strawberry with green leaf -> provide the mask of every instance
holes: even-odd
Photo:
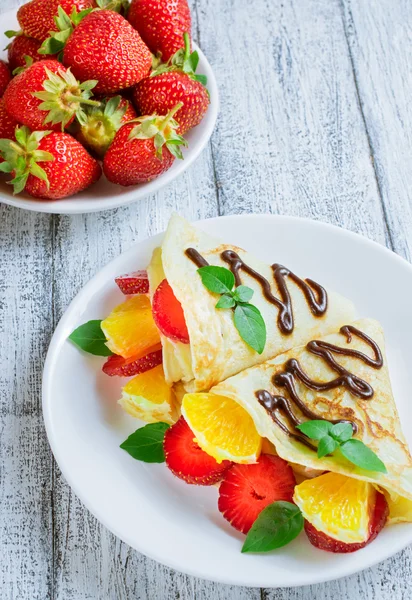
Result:
[[[82,117],[82,107],[86,105],[99,106],[99,102],[91,100],[92,90],[96,85],[97,81],[86,81],[80,84],[70,71],[55,60],[45,60],[33,64],[24,70],[12,80],[7,89],[4,98],[6,109],[11,116],[20,123],[34,130],[50,129],[56,131],[63,129],[73,122],[76,115]]]
[[[57,21],[59,32],[50,36],[43,44],[40,52],[46,54],[62,53],[63,62],[65,66],[70,67],[75,77],[82,81],[93,79],[98,81],[94,92],[101,94],[112,94],[135,85],[149,73],[152,63],[152,55],[138,33],[123,16],[110,10],[97,9],[91,12],[78,13],[74,10],[69,17],[60,7]]]
[[[78,11],[88,10],[93,8],[97,5],[94,0],[32,0],[19,8],[17,15],[18,21],[22,31],[26,36],[34,38],[42,42],[49,37],[51,31],[57,31],[55,19],[58,13],[59,6],[67,13],[71,13],[74,8]]]
[[[43,199],[61,199],[75,194],[85,189],[97,181],[101,175],[101,169],[99,163],[89,155],[80,143],[67,133],[44,131],[31,132],[27,127],[16,128],[15,139],[0,139],[0,155],[4,161],[0,166],[0,172],[11,173],[13,178],[10,183],[14,188],[14,195],[24,191],[33,197]]]
[[[128,19],[131,24],[139,33],[143,40],[154,54],[160,55],[163,62],[167,62],[177,51],[178,49],[183,47],[183,34],[191,31],[191,18],[190,11],[187,0],[132,0],[128,15]]]
[[[123,126],[116,135],[112,144],[104,157],[103,170],[109,181],[124,186],[134,185],[152,180],[170,168],[176,158],[183,159],[181,147],[187,145],[184,139],[176,133],[178,125],[173,117],[182,105],[178,104],[164,117],[156,115],[140,117],[133,122]]]
[[[0,98],[3,96],[6,89],[12,77],[11,74],[9,67],[5,61],[0,60]]]
[[[166,115],[177,102],[182,103],[182,108],[176,113],[175,118],[179,125],[178,133],[183,134],[200,123],[204,116],[210,103],[209,96],[206,86],[207,80],[206,76],[196,74],[199,58],[197,51],[190,53],[190,42],[189,35],[184,33],[184,49],[179,49],[167,65],[161,65],[135,87],[133,91],[133,100],[140,114],[153,114]]]
[[[33,38],[28,37],[21,32],[8,31],[4,34],[9,38],[14,37],[11,43],[7,46],[8,54],[8,60],[11,71],[15,74],[14,72],[17,68],[24,67],[27,65],[26,57],[32,59],[32,63],[50,58],[40,54],[38,52],[41,46],[41,42]]]
[[[90,149],[97,157],[102,158],[111,144],[117,132],[123,125],[137,117],[136,112],[130,102],[121,96],[116,96],[103,99],[100,106],[96,107],[86,107],[80,118],[80,130],[76,137],[82,144]]]

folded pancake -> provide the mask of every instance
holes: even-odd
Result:
[[[283,266],[264,264],[242,249],[221,242],[189,224],[186,220],[178,216],[172,216],[161,247],[155,250],[148,272],[151,294],[165,277],[182,306],[189,334],[190,344],[171,341],[162,334],[163,360],[166,379],[169,384],[182,384],[185,390],[194,392],[204,390],[249,367],[259,364],[311,339],[335,330],[354,318],[354,307],[350,301],[310,280],[302,280]],[[222,266],[231,269],[235,276],[237,285],[243,284],[253,289],[254,293],[251,303],[259,309],[265,322],[267,331],[267,341],[263,354],[258,354],[243,341],[234,325],[232,310],[220,310],[215,308],[219,296],[208,291],[203,284],[196,269],[205,264]]]
[[[270,440],[279,455],[289,462],[322,472],[329,471],[370,482],[390,494],[391,521],[412,520],[412,458],[402,430],[392,391],[385,352],[383,331],[377,320],[363,319],[341,328],[338,332],[309,342],[260,365],[246,370],[211,389],[211,393],[236,400],[250,415],[260,435]],[[317,458],[316,444],[297,429],[296,425],[309,419],[323,419],[335,422],[343,420],[351,422],[355,438],[360,440],[377,454],[386,466],[387,473],[364,470],[354,465],[338,452],[323,458]]]

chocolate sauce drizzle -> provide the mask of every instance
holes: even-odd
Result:
[[[296,275],[284,266],[277,264],[272,265],[272,269],[274,278],[280,293],[280,299],[273,295],[270,282],[266,278],[244,262],[234,250],[227,250],[221,253],[222,260],[227,263],[235,278],[236,286],[242,285],[242,280],[240,274],[241,270],[245,272],[255,279],[261,286],[263,294],[267,301],[276,306],[279,310],[277,321],[279,329],[284,335],[288,335],[292,333],[294,328],[294,322],[292,302],[290,294],[286,282],[288,277],[298,285],[304,295],[312,314],[316,317],[319,317],[326,313],[328,303],[327,298],[327,292],[322,286],[310,279],[303,280]],[[208,262],[202,257],[198,251],[193,248],[187,248],[186,255],[199,267],[208,266]]]
[[[353,335],[357,336],[370,346],[374,354],[373,358],[359,351],[334,345],[327,342],[314,340],[308,343],[306,347],[308,351],[322,358],[332,370],[338,373],[338,377],[329,382],[318,382],[310,378],[304,371],[296,359],[289,359],[285,364],[283,371],[274,376],[273,381],[274,385],[284,388],[290,399],[280,395],[275,396],[266,390],[259,390],[255,394],[259,402],[266,410],[276,424],[288,435],[315,451],[318,449],[308,441],[307,437],[290,430],[278,417],[278,413],[283,414],[294,430],[301,422],[292,410],[292,403],[310,420],[322,418],[307,407],[296,392],[295,377],[308,388],[318,391],[325,391],[344,386],[349,392],[363,400],[370,400],[374,394],[374,390],[368,383],[346,369],[335,360],[333,354],[343,355],[353,357],[376,369],[383,368],[383,358],[379,347],[374,340],[355,327],[350,325],[341,327],[340,333],[346,337],[347,343],[351,342]],[[346,422],[351,424],[355,434],[358,428],[355,423],[349,420],[329,420],[332,424]]]

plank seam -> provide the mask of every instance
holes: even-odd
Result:
[[[364,112],[361,98],[359,84],[356,71],[354,58],[351,45],[349,38],[349,34],[345,12],[345,0],[339,0],[341,11],[344,32],[347,45],[348,51],[355,88],[357,100],[362,121],[364,127],[368,145],[370,157],[375,179],[381,207],[387,241],[387,243],[394,252],[395,246],[389,222],[389,219],[381,185],[375,162],[375,154],[372,141]],[[353,29],[355,30],[355,26],[351,10],[348,6],[347,11],[349,20]]]

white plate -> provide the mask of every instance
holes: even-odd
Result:
[[[24,209],[45,213],[74,214],[96,212],[115,208],[133,203],[155,193],[181,175],[197,158],[205,147],[214,129],[219,109],[219,100],[216,80],[212,69],[206,58],[199,48],[194,44],[199,53],[199,59],[198,73],[206,75],[208,79],[208,87],[211,101],[207,112],[202,122],[185,136],[188,143],[188,148],[183,150],[185,160],[176,160],[171,168],[159,177],[148,183],[126,188],[112,184],[103,176],[98,183],[87,190],[70,198],[62,200],[48,201],[31,199],[29,195],[25,194],[13,196],[10,186],[5,183],[4,178],[0,181],[0,202]],[[19,29],[16,16],[16,10],[1,14],[2,31]],[[10,42],[2,32],[0,38],[0,48],[5,48]],[[0,58],[7,59],[7,52],[0,52]]]
[[[390,556],[412,542],[412,526],[403,524],[386,528],[371,545],[353,554],[335,555],[312,548],[304,534],[288,546],[265,555],[240,554],[243,536],[230,527],[219,514],[217,507],[217,489],[187,485],[173,476],[164,465],[149,465],[134,460],[118,446],[140,423],[124,414],[116,404],[122,380],[104,376],[100,370],[104,359],[85,356],[66,340],[72,330],[89,319],[103,318],[123,298],[113,280],[115,276],[147,266],[152,250],[162,240],[160,235],[134,246],[102,269],[83,289],[68,308],[53,337],[45,365],[43,387],[43,411],[50,443],[58,464],[72,488],[92,513],[110,530],[134,548],[169,566],[192,575],[231,584],[271,587],[311,584],[341,577],[368,567]],[[199,223],[205,231],[250,250],[264,260],[285,264],[296,272],[312,278],[352,299],[360,315],[378,318],[385,328],[388,355],[394,392],[404,429],[411,443],[412,403],[412,321],[411,316],[412,266],[383,247],[353,233],[322,223],[296,218],[265,215],[249,215],[210,219]]]

